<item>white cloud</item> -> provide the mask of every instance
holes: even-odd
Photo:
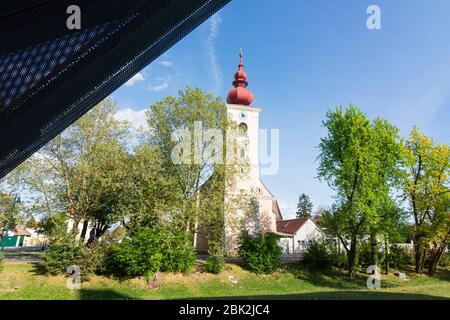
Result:
[[[163,66],[168,67],[173,65],[173,62],[168,60],[159,60],[158,63]]]
[[[166,81],[165,81],[161,83],[156,85],[150,86],[149,85],[148,90],[155,92],[160,92],[166,90],[169,86],[168,82]]]
[[[143,81],[146,79],[142,73],[138,73],[135,75],[125,83],[125,86],[133,86],[136,82]]]
[[[123,108],[125,109],[120,109],[116,112],[115,117],[117,120],[122,121],[129,121],[132,125],[134,129],[137,129],[142,128],[147,129],[148,125],[146,119],[145,109],[141,110],[134,110],[130,108]]]
[[[219,35],[220,27],[221,22],[222,22],[220,14],[216,13],[209,19],[208,30],[208,34],[205,41],[206,46],[207,50],[207,53],[213,76],[215,85],[215,95],[219,94],[221,89],[222,83],[222,73],[219,66],[216,48],[216,41]]]
[[[156,82],[156,84],[149,85],[148,87],[147,87],[149,91],[158,92],[164,91],[165,90],[169,88],[169,81],[170,83],[171,76],[167,75],[165,76],[160,76],[155,78]]]

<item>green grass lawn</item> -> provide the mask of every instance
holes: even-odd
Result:
[[[450,299],[450,270],[442,270],[433,278],[423,275],[408,274],[410,279],[405,281],[400,280],[394,275],[382,275],[381,283],[382,288],[378,290],[368,290],[365,285],[367,277],[363,274],[358,274],[358,280],[351,282],[345,278],[345,273],[337,271],[331,271],[324,273],[310,273],[297,266],[285,266],[272,275],[254,275],[233,264],[227,264],[225,269],[219,276],[201,272],[196,272],[186,276],[179,274],[165,274],[161,276],[160,289],[148,289],[142,279],[136,279],[123,281],[99,276],[92,276],[90,280],[82,283],[82,290],[69,290],[66,286],[66,278],[62,276],[48,276],[40,274],[36,264],[20,263],[5,263],[0,274],[0,299],[162,299],[195,298],[284,299],[441,299]],[[239,281],[234,285],[229,279],[231,275]]]

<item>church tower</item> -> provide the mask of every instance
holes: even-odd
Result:
[[[244,70],[243,53],[241,48],[240,55],[240,61],[237,72],[235,73],[233,84],[234,88],[229,91],[227,98],[227,111],[231,120],[239,126],[239,132],[237,138],[237,157],[245,161],[248,165],[245,173],[237,178],[234,192],[242,191],[249,195],[254,203],[252,213],[244,212],[248,207],[231,212],[225,213],[225,250],[228,255],[232,255],[236,254],[241,229],[236,227],[234,220],[239,219],[243,219],[247,231],[251,233],[268,232],[276,232],[276,221],[282,219],[278,204],[274,197],[262,182],[260,178],[259,157],[259,118],[261,109],[251,105],[254,99],[252,92],[247,89],[248,85],[247,74]]]
[[[259,116],[261,109],[250,105],[254,99],[252,92],[247,89],[248,83],[247,78],[247,74],[244,70],[243,57],[242,48],[240,54],[240,62],[238,66],[238,70],[235,74],[233,84],[235,88],[229,91],[227,98],[227,108],[228,114],[232,121],[238,124],[239,132],[237,139],[238,151],[237,157],[245,160],[250,166],[248,174],[242,179],[238,183],[239,188],[250,192],[252,188],[256,190],[259,185]]]

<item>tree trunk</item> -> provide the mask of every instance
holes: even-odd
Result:
[[[83,244],[84,243],[86,236],[88,226],[89,222],[88,220],[84,220],[82,230],[80,236],[80,240]]]
[[[348,266],[349,270],[348,271],[349,279],[353,280],[356,276],[355,264],[356,256],[356,238],[352,238],[351,240],[350,249],[348,253]]]
[[[375,233],[371,233],[370,237],[370,241],[371,259],[371,265],[378,265],[378,244]]]
[[[428,267],[428,272],[430,276],[433,276],[437,268],[437,266],[442,256],[445,251],[445,249],[447,246],[447,244],[442,244],[437,250],[435,254],[433,256]]]
[[[385,261],[386,271],[386,275],[390,274],[389,273],[389,260],[390,256],[389,247],[389,242],[388,238],[386,238],[385,243]]]
[[[422,272],[423,262],[423,246],[419,238],[415,236],[414,241],[414,247],[415,267],[415,271],[416,273],[420,273]]]
[[[78,226],[80,222],[80,220],[78,219],[73,219],[73,224],[71,230],[67,230],[72,234],[75,236],[79,235],[78,234]]]
[[[198,226],[198,222],[199,218],[198,218],[200,206],[200,195],[199,190],[196,195],[195,215],[194,220],[194,229],[193,246],[195,250],[197,248]]]

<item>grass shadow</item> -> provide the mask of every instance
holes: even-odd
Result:
[[[212,298],[208,297],[189,299],[190,300],[448,300],[448,298],[423,294],[397,293],[374,291],[347,291],[343,290],[341,291],[313,292],[310,293],[278,295],[256,295],[242,296],[216,297]]]
[[[355,280],[349,280],[346,272],[336,269],[331,269],[311,270],[300,264],[289,264],[283,266],[282,271],[294,275],[294,277],[298,279],[312,284],[315,286],[344,290],[347,289],[362,289],[366,287],[367,276],[362,276],[361,274],[357,274]]]
[[[40,276],[44,275],[48,275],[48,274],[43,264],[39,262],[34,262],[30,263],[32,267],[30,271],[34,275],[40,275]]]
[[[135,298],[127,295],[112,289],[83,289],[83,288],[79,290],[79,299],[82,300],[138,300]]]
[[[443,269],[442,267],[442,269],[438,269],[435,273],[434,277],[438,279],[443,281],[450,282],[450,269],[448,268]]]

